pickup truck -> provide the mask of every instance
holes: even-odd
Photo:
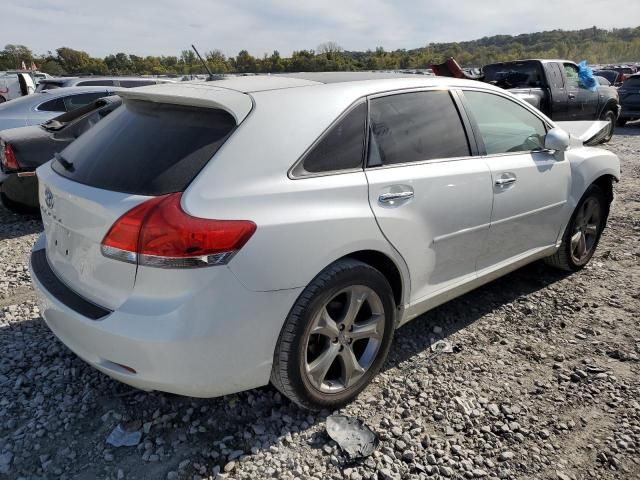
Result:
[[[616,121],[620,113],[620,104],[617,90],[613,87],[598,85],[594,92],[581,84],[578,65],[568,60],[548,60],[532,59],[490,64],[483,67],[483,81],[502,87],[536,107],[553,120],[562,121],[589,120],[604,120],[610,124],[600,141],[605,143],[611,139]]]

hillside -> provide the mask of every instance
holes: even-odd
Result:
[[[465,66],[480,66],[492,62],[534,57],[549,58],[585,59],[590,63],[604,63],[640,61],[640,27],[608,30],[593,28],[573,31],[557,30],[517,35],[498,35],[471,41],[448,43],[432,43],[417,49],[387,51],[382,47],[363,52],[345,51],[334,42],[323,43],[314,50],[295,50],[291,57],[284,58],[276,50],[270,55],[266,54],[261,58],[252,56],[244,49],[234,57],[226,57],[220,50],[214,49],[207,51],[205,56],[211,70],[215,73],[238,72],[242,73],[267,72],[353,70],[424,68],[452,56]],[[143,57],[121,52],[101,58],[95,58],[83,51],[62,47],[45,55],[35,55],[28,47],[21,45],[6,45],[4,50],[0,51],[0,70],[18,68],[23,61],[29,66],[33,60],[41,71],[57,75],[85,73],[100,74],[173,74],[206,73],[192,51],[184,49],[179,56],[151,56]],[[201,51],[212,46],[201,45]]]

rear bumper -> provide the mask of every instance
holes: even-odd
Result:
[[[210,267],[225,269],[224,282],[207,294],[182,298],[182,304],[141,297],[132,292],[132,298],[121,307],[98,320],[92,320],[70,307],[46,287],[48,281],[39,277],[31,264],[32,281],[40,300],[41,313],[48,326],[61,341],[82,359],[104,373],[122,382],[144,390],[157,390],[197,397],[216,397],[268,384],[276,341],[287,314],[302,289],[267,292],[253,292],[245,288],[226,267]],[[42,248],[43,242],[39,241],[34,249]],[[149,307],[140,309],[141,302],[145,302]]]

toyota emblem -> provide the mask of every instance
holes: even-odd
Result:
[[[49,209],[53,209],[54,205],[54,198],[52,193],[48,187],[47,187],[44,192],[45,202],[47,206]]]

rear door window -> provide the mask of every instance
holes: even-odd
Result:
[[[64,102],[66,111],[72,111],[78,108],[83,107],[93,102],[98,99],[110,94],[106,92],[91,92],[93,93],[88,93],[64,97]]]
[[[121,87],[126,88],[132,88],[151,85],[155,85],[156,83],[155,81],[151,80],[120,80],[119,83]]]
[[[86,80],[88,81],[83,81],[76,84],[78,86],[115,86],[115,81],[113,80]]]
[[[352,109],[337,122],[320,140],[305,157],[302,163],[297,166],[292,173],[296,176],[302,176],[309,174],[339,171],[362,167],[366,117],[366,103],[361,103]]]
[[[57,173],[78,182],[102,189],[140,195],[161,195],[184,190],[211,158],[229,136],[236,126],[234,118],[228,113],[220,110],[180,106],[141,101],[128,101],[115,110],[62,152],[63,163],[56,159],[51,166]]]
[[[567,81],[567,87],[579,88],[580,84],[579,77],[579,71],[577,66],[572,64],[564,63],[564,70]]]
[[[392,95],[373,99],[370,105],[370,117],[371,139],[369,161],[370,166],[406,163],[428,160],[470,156],[470,149],[460,116],[448,91],[430,91]]]
[[[59,112],[65,112],[66,110],[65,104],[63,98],[56,98],[40,104],[37,108],[38,111]]]

